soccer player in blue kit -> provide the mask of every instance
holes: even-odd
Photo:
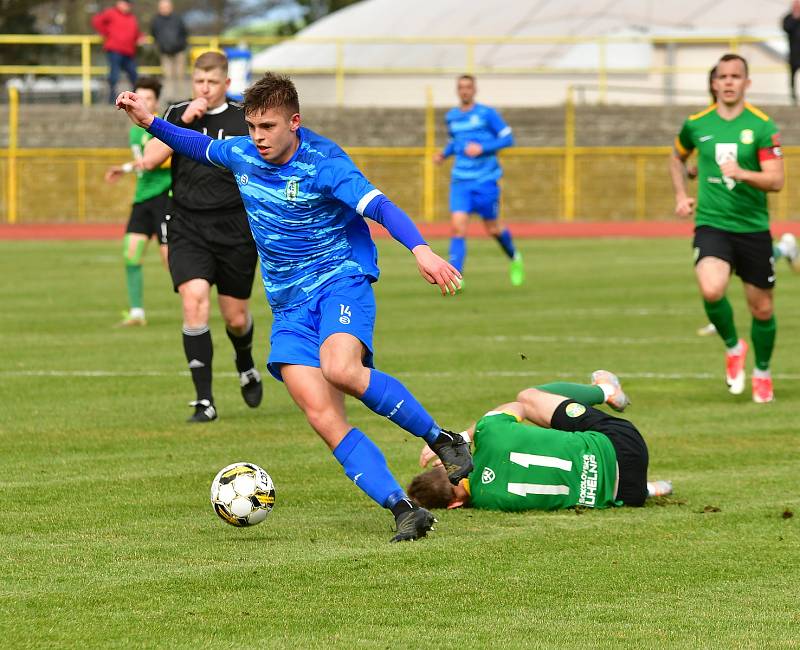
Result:
[[[436,152],[433,161],[440,165],[450,155],[456,156],[451,175],[450,203],[452,234],[450,249],[450,261],[459,272],[463,271],[466,254],[466,235],[470,213],[476,213],[481,217],[487,233],[495,238],[511,260],[510,277],[512,285],[519,286],[524,282],[525,275],[522,257],[515,247],[509,230],[499,222],[498,213],[500,192],[498,182],[503,172],[498,162],[496,151],[513,145],[512,130],[495,109],[475,102],[476,88],[475,78],[470,75],[461,75],[456,83],[460,106],[449,110],[445,118],[450,139],[442,152]]]
[[[282,381],[314,430],[323,438],[352,481],[378,504],[394,513],[397,531],[391,542],[423,538],[436,520],[430,512],[413,504],[390,472],[382,452],[368,437],[347,422],[343,395],[358,397],[367,407],[424,440],[441,459],[451,481],[456,484],[473,469],[468,443],[459,435],[442,429],[400,381],[373,368],[372,336],[376,309],[371,283],[378,279],[377,252],[364,217],[377,221],[414,254],[421,275],[445,294],[456,294],[461,275],[426,244],[412,220],[366,179],[337,144],[301,126],[298,95],[290,78],[268,73],[246,91],[243,108],[250,135],[215,141],[201,133],[173,125],[152,115],[139,97],[129,91],[120,94],[116,103],[134,122],[184,156],[231,170],[236,178],[258,250],[267,298],[274,316],[268,369],[275,378]]]

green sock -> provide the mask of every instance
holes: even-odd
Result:
[[[537,389],[553,394],[565,396],[587,406],[591,406],[604,403],[605,399],[603,391],[599,386],[593,385],[588,385],[565,382],[555,382],[537,386]]]
[[[781,250],[778,246],[777,244],[773,243],[772,249],[773,251],[773,257],[775,261],[780,260],[783,256],[783,254]]]
[[[143,308],[143,278],[141,265],[126,265],[126,279],[129,301],[130,308]]]
[[[776,320],[774,314],[770,319],[764,320],[752,319],[751,334],[755,356],[755,361],[756,367],[760,370],[768,370],[774,346],[776,335]]]
[[[704,301],[705,310],[711,323],[715,325],[718,333],[725,343],[728,348],[735,347],[738,341],[738,336],[734,322],[732,307],[726,296],[716,302]]]

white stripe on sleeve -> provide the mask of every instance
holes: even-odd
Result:
[[[375,197],[383,194],[380,190],[374,189],[363,196],[359,201],[356,207],[356,211],[358,214],[363,216],[363,212],[369,204]]]
[[[210,148],[213,141],[208,144],[208,145],[205,152],[205,156],[208,161],[213,165],[219,168],[223,168],[223,167],[215,162],[210,158],[209,153]]]
[[[507,126],[507,127],[503,129],[498,133],[498,137],[506,137],[506,136],[511,134],[512,130],[510,126]]]

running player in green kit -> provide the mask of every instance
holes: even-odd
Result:
[[[608,371],[598,370],[592,374],[592,386],[560,382],[522,390],[515,401],[502,405],[484,415],[475,425],[460,435],[472,438],[474,468],[468,478],[452,487],[442,467],[436,467],[413,478],[407,494],[425,508],[452,508],[468,505],[478,508],[508,511],[533,510],[554,510],[579,506],[598,509],[624,505],[641,506],[649,494],[662,495],[671,492],[668,482],[647,483],[648,453],[646,443],[636,428],[629,421],[609,415],[592,407],[604,403],[621,412],[629,403],[617,377]],[[425,446],[419,458],[423,468],[436,456]]]
[[[778,129],[769,117],[745,101],[745,92],[750,83],[746,61],[738,55],[727,54],[718,61],[712,83],[717,102],[705,110],[688,118],[676,140],[670,167],[678,217],[691,217],[695,212],[695,199],[689,196],[687,188],[686,161],[695,148],[698,154],[698,194],[694,243],[695,271],[707,315],[726,345],[726,382],[732,394],[741,394],[745,388],[745,364],[749,344],[738,336],[731,306],[726,294],[731,273],[735,272],[742,280],[749,309],[752,315],[751,337],[755,354],[755,366],[752,382],[753,401],[761,403],[773,401],[773,388],[769,367],[775,340],[776,324],[773,312],[774,261],[766,192],[781,190],[785,181]]]
[[[125,327],[146,325],[143,296],[142,258],[151,235],[160,241],[161,258],[165,265],[167,260],[166,217],[168,209],[168,196],[171,183],[171,172],[168,161],[163,165],[150,171],[142,169],[141,162],[145,145],[153,137],[143,129],[135,125],[130,127],[129,140],[134,160],[125,164],[112,166],[106,171],[105,180],[113,184],[125,173],[136,172],[137,176],[134,199],[124,239],[123,248],[129,304],[129,308],[120,324]],[[156,112],[161,88],[161,82],[152,77],[139,77],[135,92],[146,100],[151,111]]]

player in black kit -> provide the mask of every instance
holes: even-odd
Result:
[[[172,199],[167,224],[169,243],[169,267],[175,289],[181,295],[183,307],[183,345],[196,391],[196,400],[189,404],[196,409],[189,422],[208,422],[218,418],[211,389],[213,347],[209,327],[210,295],[211,285],[217,285],[219,307],[236,354],[235,358],[243,397],[248,406],[257,407],[262,400],[263,386],[252,356],[253,322],[248,306],[257,262],[257,253],[235,179],[228,170],[205,166],[178,154],[159,140],[152,138],[145,151],[143,166],[147,169],[156,168],[172,154]],[[249,134],[241,106],[225,97],[229,84],[227,58],[219,52],[206,52],[196,59],[192,80],[194,100],[170,105],[163,118],[180,126],[202,132],[215,139]]]

